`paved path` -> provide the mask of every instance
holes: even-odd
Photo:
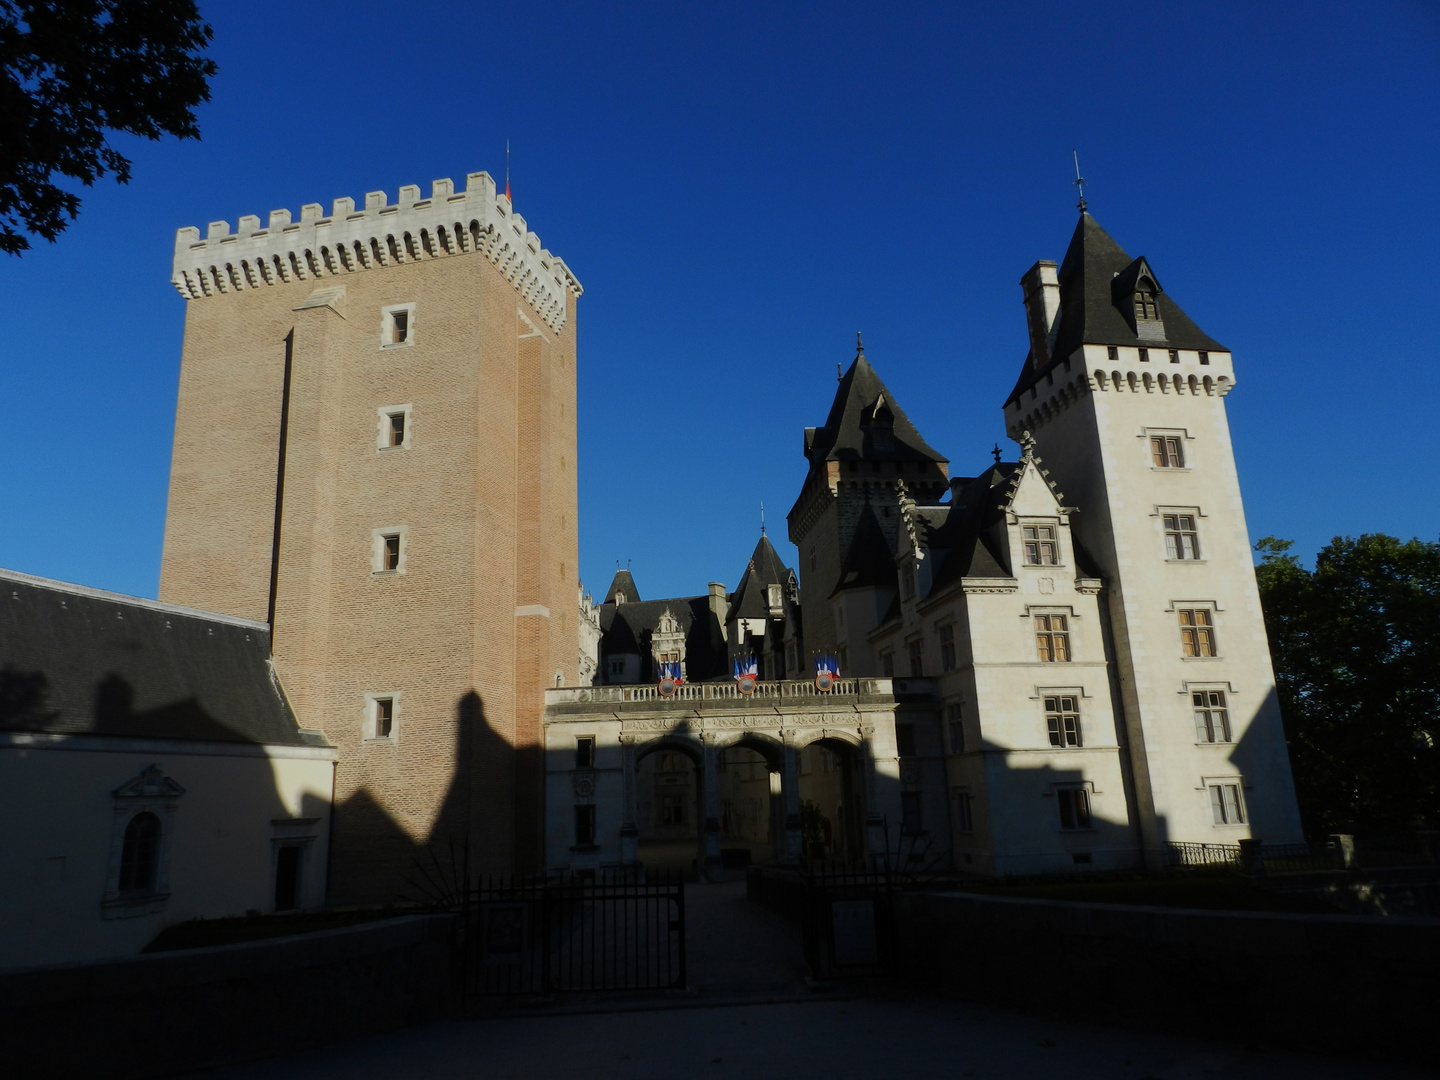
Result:
[[[743,881],[686,887],[690,991],[628,998],[592,994],[529,1010],[510,1010],[471,1020],[433,1024],[277,1059],[198,1074],[208,1080],[540,1080],[690,1080],[787,1080],[915,1077],[930,1080],[1040,1080],[1420,1080],[1428,1071],[1261,1052],[1178,1037],[1090,1025],[1069,1025],[950,1001],[862,998],[807,992],[798,933],[786,921],[745,901]]]

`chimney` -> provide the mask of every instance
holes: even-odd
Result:
[[[1053,334],[1060,308],[1060,293],[1055,262],[1042,260],[1037,262],[1024,276],[1021,281],[1032,355],[1033,370],[1040,370],[1050,362]]]
[[[728,606],[726,585],[719,582],[710,582],[708,586],[708,606],[714,616],[715,624],[719,627],[722,643],[725,639],[726,635],[725,622]]]

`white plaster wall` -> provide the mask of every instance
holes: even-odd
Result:
[[[1222,395],[1161,390],[1158,375],[1205,376],[1234,385],[1228,353],[1212,353],[1210,366],[1200,367],[1194,354],[1182,354],[1181,364],[1168,364],[1164,350],[1153,350],[1146,365],[1123,349],[1120,361],[1108,361],[1104,347],[1085,346],[1092,390],[1034,432],[1040,453],[1068,495],[1083,508],[1075,526],[1111,581],[1111,606],[1146,821],[1147,847],[1165,840],[1230,843],[1252,834],[1274,844],[1302,839],[1239,487]],[[1235,740],[1231,745],[1197,743],[1188,688],[1194,683],[1225,688]],[[1215,604],[1217,659],[1183,659],[1176,606]],[[1167,561],[1160,513],[1166,507],[1197,509],[1201,560]],[[1249,822],[1241,826],[1216,826],[1213,821],[1205,780],[1243,777]],[[1152,464],[1147,432],[1156,428],[1184,433],[1185,469],[1157,469]],[[1121,371],[1123,390],[1099,390],[1095,371]],[[1140,376],[1137,393],[1127,387],[1131,370]]]
[[[318,818],[316,824],[298,831],[314,836],[301,860],[301,907],[323,905],[335,752],[316,748],[273,748],[267,757],[261,748],[205,744],[206,752],[176,742],[9,736],[0,745],[0,818],[11,823],[0,859],[0,968],[134,955],[164,927],[190,919],[244,915],[248,910],[273,911],[275,819]],[[168,902],[160,912],[125,918],[102,918],[116,801],[111,793],[153,763],[185,789],[172,818]]]

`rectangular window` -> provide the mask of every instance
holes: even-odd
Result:
[[[894,654],[888,651],[881,654],[880,658],[882,674],[883,677],[890,678],[894,678]]]
[[[909,673],[911,677],[921,677],[923,673],[923,640],[916,640],[908,643],[907,647],[909,667]]]
[[[611,659],[609,662],[609,671],[611,675],[623,675],[625,668],[625,663],[623,659]]]
[[[383,547],[382,553],[381,568],[386,571],[394,571],[399,569],[401,546],[401,537],[397,534],[387,534],[382,537]]]
[[[1198,536],[1194,515],[1166,514],[1163,518],[1167,556],[1171,560],[1199,560]]]
[[[1082,745],[1078,709],[1078,697],[1070,695],[1057,695],[1044,697],[1044,704],[1050,745],[1056,747],[1078,747]]]
[[[1158,468],[1184,468],[1184,461],[1181,438],[1177,436],[1152,436],[1150,440],[1153,464]]]
[[[405,438],[405,412],[394,412],[387,414],[387,445],[391,447],[403,446]]]
[[[1034,616],[1038,659],[1047,662],[1068,662],[1071,658],[1068,635],[1068,626],[1066,617],[1062,615],[1037,615]]]
[[[1228,721],[1228,709],[1224,691],[1193,691],[1192,696],[1197,741],[1212,743],[1228,743],[1232,741],[1231,731]]]
[[[1169,361],[1173,364],[1178,364],[1180,361],[1180,356],[1178,351],[1173,349],[1169,351]]]
[[[402,344],[408,339],[409,329],[409,313],[403,310],[391,313],[391,344]]]
[[[576,741],[575,764],[575,769],[589,769],[594,767],[595,747],[595,737],[577,737]]]
[[[1209,788],[1214,825],[1230,825],[1245,824],[1245,819],[1240,784],[1211,784]]]
[[[1046,525],[1022,526],[1022,532],[1024,543],[1024,560],[1026,565],[1041,565],[1052,566],[1058,564],[1058,548],[1056,542],[1055,527]]]
[[[848,647],[843,645],[837,649],[837,659],[841,673],[849,671],[848,651]]]
[[[1178,614],[1182,637],[1183,655],[1187,657],[1213,657],[1217,655],[1215,643],[1212,612],[1208,609],[1180,609]]]
[[[373,717],[372,738],[390,738],[393,732],[394,714],[394,699],[387,697],[374,698],[373,705]]]
[[[973,833],[973,809],[972,794],[966,789],[956,789],[954,794],[956,809],[956,821],[957,831],[961,833]]]
[[[965,753],[965,738],[962,709],[958,703],[946,704],[945,711],[946,728],[949,740],[950,753],[955,754]]]
[[[1199,351],[1199,363],[1204,366],[1208,366],[1210,362],[1209,353],[1206,351]]]
[[[1111,345],[1113,346],[1107,346],[1107,356],[1108,360],[1113,362],[1118,360],[1118,347]]]
[[[911,836],[920,835],[923,831],[922,808],[922,799],[921,792],[901,792],[901,803],[902,813],[901,830],[902,834]]]
[[[596,807],[592,805],[578,805],[574,807],[575,827],[575,845],[580,846],[591,846],[595,845],[596,827]]]
[[[1143,347],[1138,350],[1140,362],[1149,362],[1149,350]]]
[[[280,848],[276,851],[275,908],[276,912],[296,909],[299,905],[301,859],[303,847],[291,844]]]
[[[1057,788],[1056,795],[1059,809],[1060,827],[1065,830],[1087,829],[1091,827],[1090,802],[1086,788]]]
[[[938,632],[940,648],[942,672],[952,672],[956,666],[956,655],[953,625],[948,624],[939,627]]]
[[[666,826],[682,826],[686,823],[685,802],[684,796],[679,794],[665,794],[660,797],[660,824]]]
[[[896,725],[897,752],[902,757],[915,757],[916,753],[915,727],[913,723],[901,723]]]

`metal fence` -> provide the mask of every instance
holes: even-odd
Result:
[[[466,894],[461,904],[464,993],[468,996],[546,994],[555,992],[684,988],[686,979],[684,882],[678,878],[655,879],[653,875],[643,881],[594,882],[582,880],[516,876],[488,878]]]
[[[1248,872],[1287,873],[1357,869],[1377,869],[1422,865],[1434,861],[1422,840],[1411,833],[1394,836],[1361,837],[1335,836],[1323,841],[1294,844],[1260,844],[1254,845],[1167,842],[1166,847],[1167,865],[1172,868],[1229,867]]]

